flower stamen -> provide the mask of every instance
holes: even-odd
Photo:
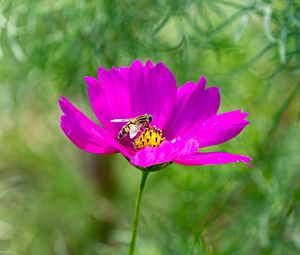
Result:
[[[154,148],[160,147],[159,146],[165,139],[163,136],[162,131],[155,126],[154,127],[148,126],[140,135],[139,137],[134,140],[134,145],[137,149],[141,149],[147,146],[150,146]]]

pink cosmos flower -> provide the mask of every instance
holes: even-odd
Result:
[[[237,136],[249,122],[245,119],[249,114],[240,110],[236,110],[219,114],[220,96],[218,87],[205,88],[206,80],[204,76],[200,77],[197,83],[189,82],[177,89],[175,77],[163,63],[154,64],[148,60],[144,66],[140,60],[135,60],[130,67],[113,68],[109,70],[100,67],[98,71],[98,79],[90,76],[84,77],[87,85],[89,99],[94,113],[101,124],[92,121],[64,97],[60,98],[59,103],[63,113],[60,120],[62,130],[66,135],[76,146],[85,151],[98,154],[108,154],[120,152],[129,160],[132,165],[150,170],[157,170],[172,162],[191,166],[200,165],[223,164],[238,162],[248,163],[252,159],[246,156],[224,152],[204,152],[203,148],[223,143]],[[111,122],[111,120],[133,118],[145,114],[151,114],[153,119],[149,126],[144,126],[132,140],[127,134],[121,142],[117,137],[120,131],[125,123]]]

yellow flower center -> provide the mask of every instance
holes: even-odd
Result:
[[[151,126],[149,126],[141,133],[139,137],[134,140],[134,145],[137,149],[141,149],[147,146],[150,146],[155,148],[159,146],[165,139],[162,134],[162,131],[156,127],[154,125],[153,129]]]

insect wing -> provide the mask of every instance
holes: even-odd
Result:
[[[114,119],[110,120],[110,122],[128,122],[132,120],[130,119]]]
[[[138,133],[140,129],[141,129],[143,125],[140,123],[139,123],[132,125],[131,127],[130,125],[130,130],[129,135],[131,139],[135,137]]]

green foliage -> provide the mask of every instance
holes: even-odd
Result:
[[[207,167],[183,167],[174,164],[159,172],[151,174],[145,190],[139,236],[137,242],[137,254],[186,254],[190,255],[203,254],[300,254],[300,224],[299,219],[300,203],[299,113],[300,17],[300,2],[295,0],[275,1],[260,0],[246,1],[225,0],[149,1],[104,1],[60,0],[56,1],[2,0],[0,4],[0,238],[0,252],[10,251],[16,254],[126,254],[128,246],[135,197],[140,173],[119,155],[108,156],[90,155],[77,149],[64,137],[59,127],[60,111],[57,104],[58,99],[63,93],[93,118],[86,94],[83,79],[85,75],[96,75],[98,66],[110,67],[130,64],[134,58],[164,61],[176,76],[179,87],[187,80],[195,80],[204,73],[210,85],[219,84],[222,96],[221,111],[242,108],[250,113],[249,119],[251,123],[238,138],[214,149],[253,156],[253,170],[239,164]]]

